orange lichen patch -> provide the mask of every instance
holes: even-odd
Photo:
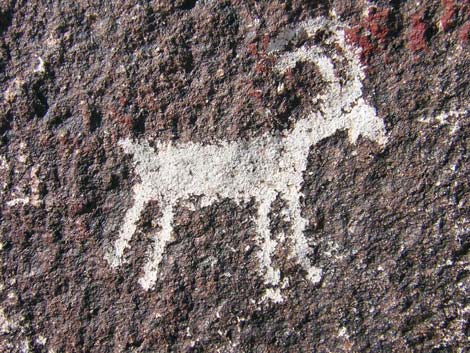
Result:
[[[455,23],[456,11],[456,6],[454,0],[441,0],[441,2],[443,9],[442,15],[440,19],[440,23],[443,30],[447,31],[453,27]]]
[[[424,22],[423,17],[423,11],[418,13],[411,16],[411,30],[409,34],[408,39],[409,49],[414,52],[425,50],[429,47],[427,46],[426,33],[428,29],[428,24]]]

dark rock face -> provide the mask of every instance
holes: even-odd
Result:
[[[470,66],[469,39],[470,3],[466,1],[376,1],[374,7],[362,1],[141,1],[96,2],[90,1],[54,1],[50,2],[6,0],[0,4],[0,199],[0,352],[465,352],[468,347],[469,232]],[[302,184],[302,213],[309,223],[305,232],[310,248],[309,261],[323,270],[321,282],[314,285],[305,279],[304,269],[289,256],[291,221],[284,215],[285,201],[278,196],[270,213],[271,235],[279,240],[272,261],[281,272],[283,301],[263,300],[265,285],[259,273],[254,218],[258,207],[255,200],[238,204],[227,198],[195,209],[176,204],[171,242],[166,246],[155,287],[146,292],[138,283],[162,208],[151,200],[140,217],[121,266],[113,269],[104,257],[116,238],[126,212],[133,203],[132,188],[139,180],[130,157],[117,144],[121,138],[180,143],[191,141],[205,145],[221,141],[251,140],[269,133],[288,133],[312,108],[312,100],[325,85],[314,64],[300,63],[283,76],[274,70],[275,58],[268,47],[288,27],[318,16],[339,18],[344,24],[347,42],[361,49],[360,57],[365,71],[363,95],[385,123],[388,140],[384,147],[362,136],[353,144],[342,129],[311,148]],[[307,40],[301,34],[288,40],[288,50],[299,48],[308,40],[322,42],[322,36]],[[341,78],[341,61],[336,68]]]

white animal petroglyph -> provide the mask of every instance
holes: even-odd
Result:
[[[301,188],[310,148],[326,137],[331,136],[339,130],[348,130],[350,140],[354,142],[361,135],[384,145],[386,141],[384,123],[377,115],[375,109],[364,101],[361,80],[364,76],[356,51],[345,43],[342,27],[336,20],[320,18],[302,23],[289,33],[301,31],[311,37],[320,30],[329,36],[319,45],[305,45],[292,52],[280,54],[283,44],[276,43],[272,52],[280,55],[275,68],[281,75],[298,62],[311,62],[316,66],[328,87],[316,98],[321,108],[296,122],[292,130],[282,135],[268,134],[248,141],[242,140],[231,142],[221,141],[216,144],[206,145],[195,143],[182,143],[158,142],[154,150],[146,141],[121,140],[120,145],[126,153],[132,154],[136,172],[142,180],[133,187],[134,203],[125,215],[119,234],[107,258],[112,266],[117,267],[124,261],[124,253],[136,229],[136,224],[147,202],[154,199],[159,203],[162,214],[159,220],[160,230],[155,236],[153,246],[149,253],[143,276],[139,281],[143,288],[150,289],[157,282],[158,270],[166,245],[171,239],[174,209],[177,203],[196,195],[202,198],[202,207],[227,197],[238,203],[255,199],[257,203],[257,215],[254,220],[260,249],[259,256],[260,272],[269,290],[266,295],[275,301],[282,301],[279,290],[280,271],[273,266],[271,258],[277,244],[271,237],[269,217],[270,207],[278,194],[286,201],[291,224],[292,255],[303,268],[309,281],[316,284],[321,280],[322,270],[312,265],[308,257],[310,248],[303,233],[308,221],[302,216],[300,204]],[[337,74],[335,67],[336,58],[347,63],[347,80]],[[333,54],[328,54],[332,47],[340,48]]]

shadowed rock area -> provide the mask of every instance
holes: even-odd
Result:
[[[38,1],[2,0],[0,10],[0,352],[467,352],[470,332],[468,298],[469,287],[470,141],[470,4],[467,0],[389,1],[216,1]],[[224,184],[225,195],[205,184],[206,194],[192,194],[166,202],[173,205],[170,237],[166,240],[157,263],[158,276],[148,290],[140,285],[158,234],[162,233],[163,202],[149,191],[116,267],[108,260],[136,199],[136,187],[158,171],[143,172],[143,161],[122,148],[122,141],[133,141],[158,154],[163,146],[252,146],[269,136],[269,141],[295,135],[296,127],[312,114],[352,116],[360,101],[373,109],[385,136],[371,134],[359,119],[331,128],[308,148],[303,168],[293,168],[301,178],[296,192],[300,219],[304,219],[302,257],[295,236],[296,220],[288,203],[288,188],[275,195],[267,213],[266,242],[259,239],[259,192],[237,199]],[[351,63],[357,60],[361,86],[360,99],[337,103],[330,87],[345,87],[352,80]],[[252,161],[255,168],[264,160],[256,148],[253,159],[240,147],[242,157],[231,159],[231,166],[238,174]],[[259,255],[269,243],[270,266],[279,274],[276,284],[266,281]],[[304,49],[314,48],[311,62],[305,58],[290,66],[280,60]],[[300,25],[321,18],[336,24],[311,33]],[[308,281],[309,267],[322,270],[318,281]],[[275,157],[284,152],[283,144],[276,143]],[[152,193],[163,184],[151,178]],[[354,125],[363,134],[351,139]],[[268,180],[255,173],[258,186]]]

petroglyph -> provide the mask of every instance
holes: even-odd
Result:
[[[452,135],[456,133],[460,128],[460,123],[454,119],[457,118],[464,117],[470,113],[470,109],[462,109],[460,110],[452,110],[444,112],[441,112],[435,116],[428,116],[418,119],[419,122],[429,124],[438,123],[439,126],[444,126],[448,125],[450,127],[449,134]],[[448,121],[452,117],[453,122]]]
[[[386,143],[384,124],[375,111],[363,98],[361,81],[364,75],[355,49],[346,44],[341,24],[332,19],[320,18],[304,22],[293,29],[289,29],[270,46],[271,53],[279,56],[275,69],[281,76],[298,62],[310,62],[314,64],[328,87],[316,97],[318,109],[296,122],[294,128],[282,135],[269,134],[247,141],[243,140],[231,142],[223,141],[210,145],[194,143],[179,143],[159,142],[154,149],[145,141],[121,140],[120,145],[125,153],[132,154],[136,172],[142,181],[133,187],[134,205],[126,212],[122,226],[107,259],[114,268],[121,265],[124,260],[124,253],[136,229],[136,224],[147,202],[154,199],[159,203],[162,215],[159,220],[160,230],[155,234],[153,246],[149,251],[143,277],[138,280],[144,289],[151,289],[158,279],[158,271],[166,245],[172,238],[174,208],[179,202],[187,200],[192,196],[199,196],[202,200],[200,206],[204,207],[227,197],[238,203],[256,199],[257,214],[254,220],[259,248],[259,272],[267,286],[266,297],[276,302],[282,301],[280,290],[280,270],[274,267],[271,259],[278,242],[271,237],[269,215],[272,203],[279,194],[286,202],[291,225],[291,234],[287,234],[293,245],[289,255],[304,268],[308,280],[315,284],[321,280],[322,269],[311,265],[309,258],[310,250],[304,231],[308,222],[302,215],[300,203],[303,174],[307,167],[307,160],[310,148],[326,137],[331,136],[339,130],[347,130],[351,141],[355,142],[360,134],[382,145]],[[286,44],[300,32],[312,38],[320,31],[326,36],[321,45],[306,44],[292,52],[282,53]],[[335,65],[336,59],[346,63],[346,77],[338,75]],[[332,54],[332,47],[339,48]]]

